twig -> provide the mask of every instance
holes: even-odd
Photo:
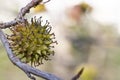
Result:
[[[23,23],[25,21],[24,17],[27,12],[28,14],[31,8],[37,6],[40,2],[41,4],[42,0],[32,0],[31,2],[26,5],[26,6],[21,9],[16,19],[10,22],[0,23],[0,29],[3,29],[8,28],[15,25],[19,23]]]
[[[8,28],[17,24],[18,21],[16,20],[12,21],[3,23],[0,23],[0,29],[3,29]]]
[[[51,0],[48,0],[46,1],[42,3],[45,4],[49,2]]]
[[[26,5],[26,6],[21,9],[18,15],[17,19],[24,19],[25,14],[28,13],[29,13],[29,12],[31,8],[37,6],[40,2],[41,4],[42,0],[32,0],[31,2]]]
[[[83,68],[70,80],[75,80],[79,79],[82,74],[84,70],[84,66]]]

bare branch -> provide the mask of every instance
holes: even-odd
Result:
[[[49,2],[51,0],[48,0],[46,1],[42,3],[45,4]]]
[[[17,24],[17,21],[16,20],[12,21],[3,23],[0,23],[0,29],[3,29],[8,28]]]
[[[84,66],[83,68],[70,80],[75,80],[79,79],[82,74],[84,70]]]
[[[32,0],[31,2],[26,5],[26,6],[21,9],[18,15],[17,19],[24,19],[25,14],[28,13],[29,13],[29,12],[31,8],[37,6],[40,2],[41,4],[42,0]]]
[[[10,22],[0,23],[0,29],[3,29],[8,28],[15,25],[19,23],[23,23],[25,21],[24,17],[27,12],[28,14],[31,8],[37,6],[40,2],[41,4],[42,0],[32,0],[31,2],[26,5],[26,6],[21,9],[16,19]]]

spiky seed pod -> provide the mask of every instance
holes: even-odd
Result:
[[[51,46],[51,44],[56,43],[58,42],[52,40],[56,39],[55,38],[55,37],[54,33],[51,33],[51,29],[52,27],[50,26],[48,21],[45,22],[47,23],[43,25],[41,24],[42,20],[41,22],[41,16],[37,21],[36,18],[32,18],[31,21],[31,23],[26,22],[25,24],[19,24],[15,26],[10,28],[10,29],[12,33],[12,35],[9,35],[8,38],[11,48],[14,54],[23,62],[27,63],[31,63],[31,65],[37,66],[41,64],[43,64],[43,60],[50,60],[49,56],[52,55],[54,55],[54,51],[51,49],[55,46]]]

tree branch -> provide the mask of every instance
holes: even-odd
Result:
[[[31,8],[37,6],[40,2],[41,4],[42,0],[32,0],[31,2],[26,5],[26,6],[21,9],[16,19],[10,22],[0,23],[0,28],[3,29],[8,28],[15,25],[19,23],[23,23],[25,21],[24,17],[27,12],[28,14]]]
[[[26,6],[21,9],[18,15],[17,19],[24,19],[25,14],[28,13],[29,13],[29,12],[31,8],[37,6],[40,2],[41,4],[42,0],[32,0],[31,2],[26,5]]]
[[[76,80],[79,79],[82,74],[84,70],[84,66],[72,79],[72,80]]]
[[[27,12],[28,14],[31,8],[36,6],[42,2],[42,0],[32,0],[31,2],[26,5],[26,6],[21,9],[16,19],[12,21],[3,23],[0,23],[0,38],[7,52],[7,54],[12,63],[18,67],[26,73],[28,77],[32,80],[35,80],[35,77],[31,75],[34,75],[42,78],[48,80],[62,80],[62,79],[54,75],[40,70],[36,69],[35,68],[30,66],[25,63],[21,62],[13,53],[11,49],[8,41],[5,35],[2,31],[1,29],[9,28],[9,27],[17,25],[19,23],[24,23],[25,19],[24,17]],[[74,77],[72,79],[73,80],[77,80],[77,79],[81,74],[81,72],[79,73]],[[76,77],[77,75],[77,78],[74,78]]]
[[[3,29],[8,28],[17,24],[17,22],[20,22],[16,20],[13,20],[13,21],[2,23],[0,23],[0,29]]]

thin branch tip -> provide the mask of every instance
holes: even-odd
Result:
[[[84,67],[82,67],[80,71],[72,78],[72,80],[76,80],[79,79],[82,74],[84,70]]]
[[[48,0],[44,2],[42,3],[45,4],[51,1],[52,0]]]

